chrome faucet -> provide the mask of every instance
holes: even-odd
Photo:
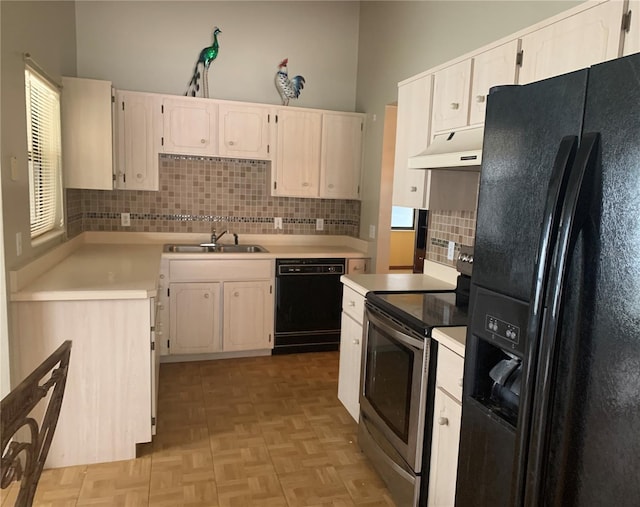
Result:
[[[220,238],[226,233],[229,231],[225,230],[217,236],[216,231],[215,229],[212,229],[210,245],[215,245]]]

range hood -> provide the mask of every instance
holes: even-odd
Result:
[[[478,127],[470,129],[437,134],[427,149],[423,152],[409,158],[408,167],[412,169],[440,169],[479,170],[482,159],[483,127]]]

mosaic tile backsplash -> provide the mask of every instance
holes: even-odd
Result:
[[[219,232],[225,229],[238,234],[317,234],[359,236],[360,202],[356,200],[341,200],[274,197],[270,195],[270,163],[265,161],[160,155],[159,166],[159,191],[114,190],[110,191],[68,189],[67,194],[67,230],[70,238],[84,231],[183,232],[208,233],[214,226]],[[120,215],[123,211],[131,214],[130,227],[122,227]],[[283,217],[283,230],[274,230],[274,217]],[[316,218],[324,218],[324,231],[316,231]]]
[[[428,221],[427,244],[427,259],[433,261],[453,267],[455,267],[455,263],[460,249],[460,245],[473,245],[475,241],[476,217],[476,211],[430,211]],[[448,244],[450,240],[455,242],[454,261],[447,260]]]

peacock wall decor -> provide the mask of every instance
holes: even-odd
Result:
[[[299,75],[289,79],[288,74],[288,58],[284,58],[279,65],[275,78],[275,84],[282,100],[283,105],[288,105],[290,99],[297,99],[299,96],[301,91],[304,87],[305,82],[305,78]]]
[[[216,26],[213,31],[213,41],[212,45],[204,48],[200,53],[195,66],[193,75],[188,85],[185,95],[194,97],[199,96],[209,98],[208,71],[211,64],[217,57],[219,50],[218,34],[222,31]]]

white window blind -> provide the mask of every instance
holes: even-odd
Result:
[[[62,199],[60,112],[60,93],[28,66],[25,71],[26,103],[30,197],[31,239],[35,238],[47,232],[63,227]]]

